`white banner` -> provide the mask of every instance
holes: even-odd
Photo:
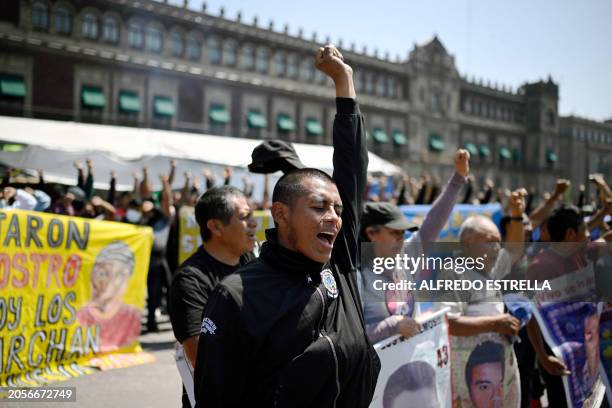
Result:
[[[446,313],[447,308],[429,316],[422,316],[419,320],[422,324],[423,330],[415,336],[407,339],[401,336],[395,336],[378,343],[374,346],[379,355],[382,365],[373,399],[370,407],[406,407],[413,406],[417,400],[419,408],[450,408],[452,401],[451,385],[450,378],[451,356],[450,343]]]

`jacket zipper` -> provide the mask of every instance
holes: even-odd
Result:
[[[335,376],[337,390],[336,394],[334,398],[333,407],[335,408],[337,403],[338,398],[340,393],[339,368],[339,364],[337,355],[334,343],[329,336],[323,334],[321,330],[321,326],[322,320],[326,310],[326,305],[324,296],[322,292],[318,286],[316,290],[320,297],[323,305],[323,312],[320,319],[319,324],[319,336],[325,338],[329,344],[331,348],[334,360]]]

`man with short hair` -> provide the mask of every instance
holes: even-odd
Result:
[[[195,217],[200,229],[203,245],[180,266],[172,282],[170,293],[170,317],[175,337],[183,347],[186,358],[192,367],[196,367],[196,355],[202,318],[208,299],[214,288],[223,278],[234,272],[253,258],[250,252],[255,248],[257,225],[245,196],[239,189],[231,186],[212,187],[198,199],[195,208]],[[184,392],[183,397],[183,406],[189,408],[190,404]]]
[[[312,169],[295,170],[282,177],[274,188],[272,214],[276,228],[267,231],[267,241],[263,244],[259,258],[222,281],[210,298],[204,316],[198,349],[195,376],[196,399],[198,406],[215,407],[260,406],[293,407],[365,407],[371,402],[381,364],[366,336],[355,278],[359,257],[358,232],[366,181],[368,159],[364,123],[355,99],[351,68],[343,62],[342,56],[335,47],[328,45],[318,51],[314,65],[335,82],[337,112],[333,130],[334,170],[333,178],[320,170]]]

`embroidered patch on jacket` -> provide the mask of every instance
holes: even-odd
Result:
[[[207,318],[204,318],[202,322],[201,329],[201,334],[205,334],[207,333],[212,334],[214,335],[217,328],[215,324],[213,323],[211,319]]]
[[[338,288],[335,279],[331,270],[329,269],[324,269],[321,273],[322,282],[327,291],[328,296],[331,298],[338,298]]]

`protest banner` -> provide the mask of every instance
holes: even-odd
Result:
[[[562,377],[568,407],[579,408],[599,407],[605,390],[600,374],[600,311],[597,303],[588,301],[589,295],[595,293],[595,278],[593,264],[589,263],[586,267],[550,280],[551,291],[535,294],[536,307],[534,313],[544,339],[556,357],[561,359],[566,365],[571,374]]]
[[[602,380],[606,390],[606,393],[609,404],[612,404],[612,389],[610,385],[612,381],[612,303],[607,303],[604,307],[600,319],[600,336],[601,374]]]
[[[0,210],[0,238],[2,245],[0,252],[0,386],[34,386],[90,373],[93,367],[104,370],[152,361],[152,356],[142,352],[138,342],[141,312],[144,306],[147,274],[153,235],[150,228],[126,224],[35,212]]]
[[[476,215],[482,215],[491,218],[495,224],[499,226],[503,213],[501,205],[497,204],[475,205],[461,204],[455,205],[449,219],[440,233],[438,241],[442,241],[455,242],[459,241],[459,232],[461,225],[468,217]],[[410,223],[416,226],[420,226],[432,205],[407,205],[400,208]]]
[[[199,228],[195,219],[194,207],[184,206],[179,210],[179,264],[183,262],[193,254],[202,243]],[[259,242],[265,241],[265,230],[273,227],[273,221],[269,211],[254,211],[253,215],[257,223],[256,237]]]
[[[450,348],[446,310],[442,310],[427,317],[422,317],[421,322],[423,327],[422,331],[413,337],[408,339],[401,336],[395,336],[378,343],[374,346],[381,360],[381,369],[372,402],[370,407],[382,407],[386,408],[412,406],[416,400],[420,408],[450,408],[452,399],[450,377]]]

